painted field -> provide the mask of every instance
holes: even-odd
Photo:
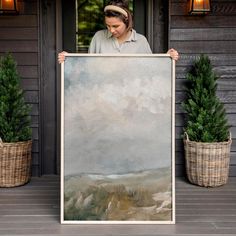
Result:
[[[161,168],[161,169],[118,175],[108,175],[82,174],[65,177],[65,181],[64,200],[65,198],[64,210],[65,220],[70,220],[93,221],[99,220],[120,221],[163,221],[171,220],[171,211],[172,207],[171,202],[171,170],[168,168]]]

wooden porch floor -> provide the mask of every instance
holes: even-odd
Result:
[[[176,225],[60,225],[59,209],[60,187],[58,176],[45,176],[40,178],[32,178],[31,182],[24,186],[13,188],[0,188],[0,235],[31,235],[46,236],[61,235],[68,236],[72,235],[85,236],[105,235],[122,236],[128,235],[136,236],[171,235],[191,235],[195,236],[199,235],[203,236],[224,235],[236,235],[236,178],[230,178],[228,184],[224,186],[216,188],[203,188],[189,184],[184,178],[176,178]]]

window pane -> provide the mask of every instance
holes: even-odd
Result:
[[[107,0],[76,0],[76,10],[77,8],[76,15],[76,48],[77,52],[87,52],[91,40],[93,36],[97,31],[105,28],[104,21],[104,17],[103,10],[107,2]],[[133,9],[133,1],[129,1],[131,12]]]

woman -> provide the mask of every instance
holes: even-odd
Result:
[[[141,54],[151,54],[152,52],[148,43],[147,39],[142,35],[136,32],[133,28],[132,16],[128,8],[128,4],[124,1],[120,0],[115,1],[113,0],[104,8],[105,22],[107,29],[98,31],[92,39],[89,49],[89,53],[101,53],[106,54],[106,53]],[[175,60],[178,60],[179,56],[177,51],[173,49],[169,49],[167,53]],[[61,63],[65,60],[65,56],[66,52],[61,52],[63,53],[59,53],[58,58],[59,63]]]

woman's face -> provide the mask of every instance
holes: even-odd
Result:
[[[116,17],[105,17],[105,23],[107,27],[107,29],[111,32],[114,37],[118,39],[123,36],[127,33],[127,28],[124,22],[120,19]]]

